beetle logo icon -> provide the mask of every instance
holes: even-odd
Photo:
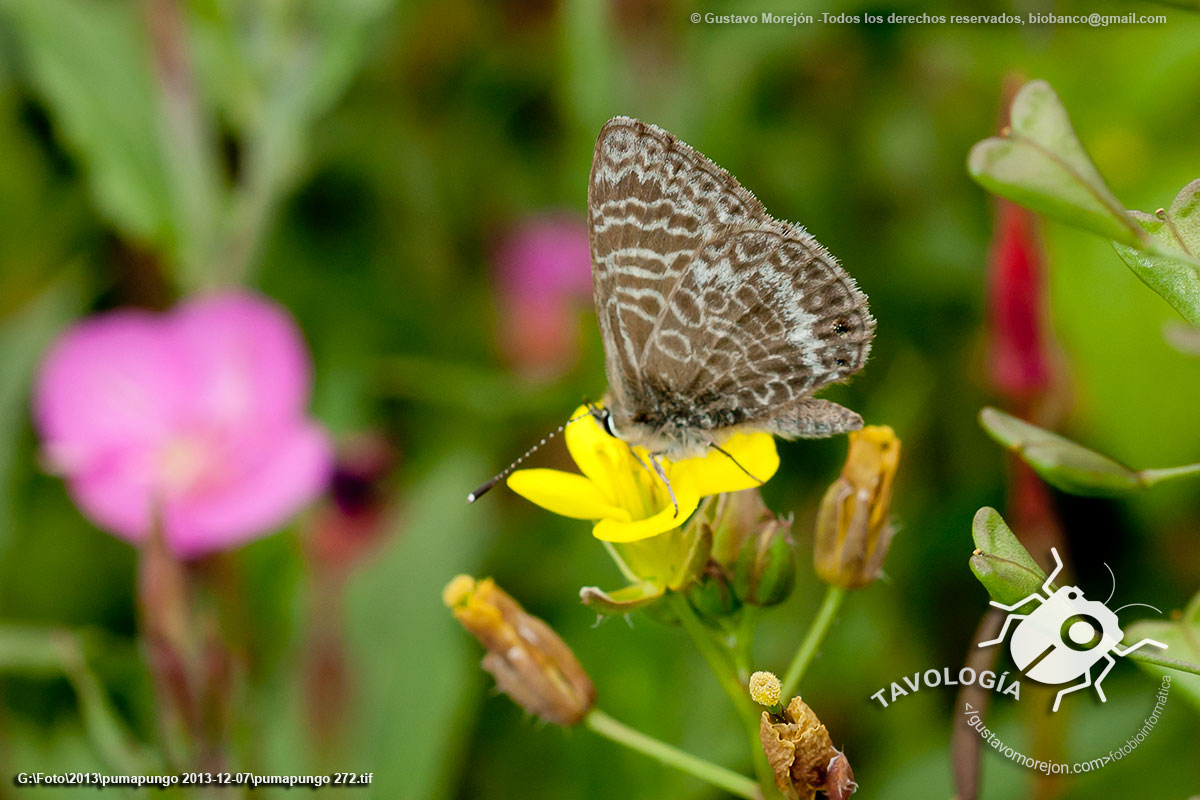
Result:
[[[1093,686],[1102,703],[1107,701],[1101,683],[1116,662],[1112,655],[1124,656],[1146,645],[1167,649],[1167,644],[1147,638],[1127,647],[1120,647],[1124,637],[1116,613],[1101,602],[1086,599],[1079,587],[1067,586],[1054,590],[1051,583],[1064,567],[1056,549],[1050,548],[1056,566],[1041,587],[1046,597],[1036,592],[1009,606],[991,600],[991,605],[1009,612],[998,637],[978,644],[982,648],[1003,642],[1012,624],[1019,620],[1008,647],[1016,666],[1026,677],[1043,684],[1060,685],[1082,680],[1059,691],[1051,710],[1058,711],[1063,695]],[[1040,604],[1029,614],[1012,613],[1031,602]],[[1103,660],[1106,664],[1094,679],[1091,674],[1092,667]]]

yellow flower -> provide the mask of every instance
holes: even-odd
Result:
[[[614,542],[631,542],[652,537],[679,527],[696,509],[702,497],[751,488],[773,476],[780,464],[772,435],[764,433],[738,433],[719,444],[733,459],[714,449],[701,457],[672,462],[661,460],[679,506],[677,514],[663,480],[651,472],[650,457],[644,448],[632,447],[607,433],[593,416],[588,415],[567,426],[564,434],[567,446],[582,475],[547,469],[516,470],[508,479],[508,486],[516,493],[555,513],[572,518],[596,520],[593,533],[598,539]],[[580,407],[573,416],[586,415],[586,408]]]

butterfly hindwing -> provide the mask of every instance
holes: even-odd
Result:
[[[853,424],[853,418],[835,419],[827,406],[803,405],[814,392],[829,383],[842,380],[863,367],[875,328],[863,295],[830,254],[802,229],[774,222],[768,229],[726,230],[703,244],[689,261],[688,268],[666,300],[638,364],[645,390],[634,402],[650,408],[665,408],[691,416],[690,424],[710,430],[751,423],[784,435],[818,435],[807,431]]]

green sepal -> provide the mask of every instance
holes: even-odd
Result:
[[[665,594],[665,587],[648,581],[627,586],[612,592],[606,592],[597,587],[583,587],[580,591],[580,598],[583,603],[601,615],[625,615],[655,602]]]

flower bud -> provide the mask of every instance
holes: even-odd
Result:
[[[889,426],[869,426],[849,434],[849,452],[841,476],[830,486],[821,502],[816,523],[814,562],[817,573],[826,582],[847,589],[863,587],[878,578],[894,532],[889,520],[892,486],[900,455],[900,442]]]
[[[725,493],[709,499],[698,515],[711,529],[713,537],[712,558],[719,564],[732,570],[737,560],[743,544],[760,523],[774,517],[763,502],[757,488]]]
[[[735,593],[723,568],[711,560],[701,575],[686,591],[688,601],[701,617],[707,620],[712,620],[730,616],[741,608],[741,602]]]
[[[443,600],[463,626],[488,649],[481,666],[495,677],[498,688],[529,712],[559,725],[572,725],[579,722],[594,705],[595,691],[592,682],[570,649],[544,621],[527,613],[514,599],[498,587],[491,578],[478,581],[468,575],[458,575],[443,589]]]
[[[811,709],[798,697],[794,697],[780,716],[763,711],[760,722],[760,737],[765,754],[774,774],[776,785],[788,800],[812,800],[818,791],[825,792],[828,797],[843,800],[857,789],[849,764],[844,755],[833,746],[829,733]]]
[[[791,593],[794,583],[794,564],[792,541],[790,536],[791,520],[785,521],[772,516],[761,522],[753,532],[742,544],[734,571],[733,584],[735,592],[742,601],[753,605],[768,606],[783,602]]]

